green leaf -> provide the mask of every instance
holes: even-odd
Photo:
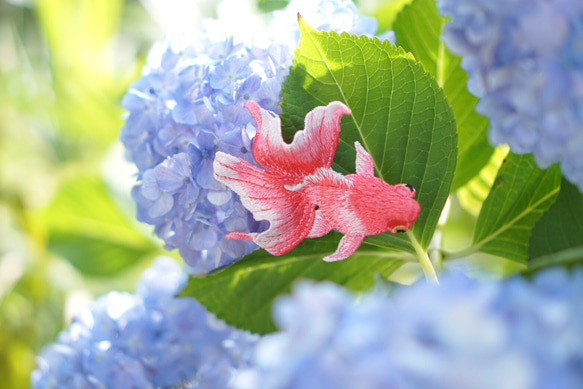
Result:
[[[314,108],[336,100],[342,101],[352,109],[352,115],[343,118],[340,144],[332,167],[339,172],[353,173],[355,156],[354,141],[358,140],[375,159],[377,176],[391,183],[407,182],[416,188],[422,211],[412,230],[416,240],[426,250],[449,192],[455,166],[456,138],[453,114],[437,84],[411,56],[388,42],[345,34],[317,32],[301,21],[300,26],[302,35],[293,66],[283,86],[284,98],[282,120],[285,124],[288,136],[303,127],[305,114]],[[307,239],[288,254],[277,258],[259,250],[230,267],[204,277],[192,278],[184,294],[195,297],[220,318],[233,325],[261,333],[274,330],[269,307],[278,294],[289,292],[291,284],[300,278],[330,280],[357,290],[373,287],[376,273],[386,278],[406,260],[415,260],[416,252],[405,234],[383,234],[367,238],[356,253],[350,258],[336,263],[326,263],[321,259],[337,249],[340,234],[332,233],[319,239]]]
[[[467,73],[460,67],[461,58],[451,53],[445,46],[440,37],[442,27],[445,23],[445,19],[439,15],[435,5],[435,0],[415,0],[399,13],[395,22],[394,27],[398,45],[402,46],[406,51],[410,51],[437,80],[452,107],[457,124],[458,136],[458,157],[457,166],[452,187],[452,191],[462,186],[479,173],[489,160],[494,150],[487,141],[488,120],[474,111],[478,99],[469,93],[466,87],[467,79]]]
[[[301,278],[332,281],[346,286],[354,290],[365,290],[374,286],[376,273],[385,279],[403,263],[398,254],[381,251],[368,247],[343,261],[330,263],[322,261],[323,252],[331,253],[335,250],[341,235],[337,233],[332,233],[322,238],[305,240],[292,252],[279,257],[274,257],[262,250],[256,251],[235,264],[206,277],[192,278],[181,295],[194,297],[227,323],[262,335],[276,330],[271,317],[271,305],[278,295],[290,292],[292,284]]]
[[[473,178],[463,186],[457,190],[456,194],[461,206],[469,213],[477,217],[479,214],[482,206],[489,193],[498,172],[502,164],[508,153],[509,148],[505,146],[496,147],[490,160],[477,176]]]
[[[78,0],[39,0],[35,2],[39,25],[49,50],[55,103],[52,110],[58,115],[58,126],[59,134],[83,143],[85,150],[98,147],[103,149],[119,136],[119,129],[123,123],[120,117],[122,112],[119,102],[119,94],[127,87],[126,80],[122,80],[117,60],[118,50],[112,50],[112,43],[119,28],[124,4],[123,0],[102,0],[98,1]]]
[[[374,13],[374,15],[378,21],[379,25],[379,31],[383,32],[392,28],[395,20],[398,14],[402,9],[405,5],[409,4],[413,0],[392,0],[388,1],[384,1],[380,6]]]
[[[407,53],[386,41],[335,33],[317,32],[300,20],[301,38],[292,68],[282,87],[283,105],[282,123],[288,136],[304,126],[303,119],[308,112],[317,106],[325,105],[332,101],[341,101],[351,108],[353,114],[343,117],[339,146],[332,168],[343,173],[354,173],[355,157],[354,142],[358,140],[374,159],[377,176],[392,184],[407,183],[415,187],[422,212],[411,230],[424,249],[428,247],[450,189],[456,158],[456,145],[455,120],[445,97],[433,78]],[[367,238],[364,243],[415,252],[406,236],[387,233]]]
[[[258,0],[257,5],[260,11],[265,12],[272,12],[272,11],[281,9],[285,7],[286,7],[289,2],[289,0]]]
[[[160,251],[158,247],[134,228],[126,216],[119,211],[108,195],[106,187],[100,178],[93,177],[73,179],[63,186],[54,201],[42,217],[48,231],[48,249],[67,260],[81,272],[90,276],[109,276],[117,273],[131,266],[146,256],[151,256]]]
[[[474,235],[474,247],[485,253],[499,256],[522,263],[526,263],[529,236],[533,227],[542,214],[548,209],[555,199],[559,191],[561,175],[557,164],[546,170],[540,170],[531,155],[517,155],[510,152],[499,171],[489,195],[484,202],[478,218]]]
[[[556,252],[535,258],[530,260],[526,272],[530,274],[548,267],[557,266],[571,266],[577,264],[583,264],[583,247],[580,246]]]
[[[539,220],[532,231],[528,252],[529,258],[533,259],[539,257],[578,247],[583,248],[583,196],[576,187],[566,180],[562,179],[559,194],[556,201]]]

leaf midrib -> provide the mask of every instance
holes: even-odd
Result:
[[[328,72],[330,74],[344,101],[344,103],[348,105],[348,100],[346,97],[342,88],[328,64],[319,46],[316,42],[312,34],[311,27],[309,29],[307,28],[308,35],[313,45],[316,49],[322,61],[325,65]],[[370,153],[370,149],[363,134],[361,126],[357,121],[353,113],[351,112],[351,117],[363,143],[364,148]],[[377,164],[377,162],[373,160],[374,165],[377,173],[379,177],[384,181],[384,178],[380,169]],[[367,89],[367,96],[365,99],[365,114],[368,100],[368,87]],[[366,66],[366,61],[363,61],[365,71],[368,75],[368,70]],[[362,55],[362,49],[356,44],[353,46],[360,49]],[[363,115],[363,119],[367,115]],[[364,55],[361,56],[364,58]]]
[[[314,260],[314,257],[320,255],[325,256],[325,254],[320,252],[312,253],[294,257],[279,261],[266,263],[258,265],[250,265],[246,268],[236,269],[238,270],[232,270],[240,273],[247,274],[257,271],[274,268],[288,264],[292,264],[308,260]],[[388,251],[364,250],[358,250],[352,257],[367,256],[376,256],[380,259],[386,259],[405,260],[397,256],[400,254]],[[208,282],[218,282],[227,275],[221,273],[227,272],[228,268],[227,268],[222,272],[217,274],[212,277],[192,277],[194,278],[211,280]],[[322,260],[321,258],[316,260]]]
[[[504,225],[494,233],[486,237],[474,245],[478,249],[482,247],[486,244],[494,239],[503,232],[510,228],[521,219],[525,217],[542,203],[554,195],[559,191],[560,187],[557,187],[534,203],[528,207],[514,218],[508,223]]]

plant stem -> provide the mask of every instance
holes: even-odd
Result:
[[[428,248],[427,253],[432,263],[437,271],[440,271],[442,267],[442,259],[443,259],[441,246],[442,240],[442,232],[439,226],[436,230]]]
[[[439,283],[435,270],[431,261],[426,251],[425,252],[411,231],[409,230],[407,234],[415,250],[427,282],[437,285],[439,285]]]

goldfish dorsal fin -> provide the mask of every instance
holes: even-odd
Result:
[[[372,157],[362,146],[357,140],[354,145],[356,150],[356,172],[358,175],[374,177],[375,169],[374,161]]]
[[[253,154],[256,161],[262,166],[272,171],[288,175],[301,177],[311,174],[318,168],[329,168],[334,158],[339,141],[340,121],[342,116],[351,113],[350,109],[341,102],[335,101],[324,107],[318,107],[308,113],[305,119],[305,128],[296,133],[291,144],[284,143],[281,133],[281,122],[279,118],[262,109],[257,103],[250,101],[245,104],[257,123],[257,131],[253,145]]]

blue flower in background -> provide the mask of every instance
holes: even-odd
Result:
[[[510,1],[472,0],[438,0],[438,8],[442,14],[451,17],[443,30],[443,40],[454,53],[462,56],[462,66],[468,73],[468,90],[480,98],[475,110],[490,119],[489,139],[495,145],[507,143],[514,153],[533,153],[538,165],[545,168],[556,162],[560,162],[563,174],[583,192],[583,83],[583,3],[577,0],[514,0]]]
[[[232,328],[218,320],[193,299],[173,297],[186,285],[187,276],[171,258],[160,257],[143,274],[136,288],[137,294],[112,292],[98,299],[79,314],[68,329],[60,333],[57,343],[47,346],[37,359],[38,368],[31,375],[31,386],[38,389],[61,388],[106,388],[111,389],[192,387],[212,389],[226,387],[234,371],[247,365],[254,345],[259,337]]]
[[[265,36],[270,37],[266,44],[239,42],[236,37],[223,38],[203,29],[198,35],[184,39],[175,36],[153,46],[140,79],[132,84],[121,102],[128,112],[120,137],[126,149],[126,157],[139,168],[138,182],[131,194],[138,205],[138,220],[154,226],[154,233],[162,239],[169,250],[177,248],[189,267],[190,273],[204,273],[233,262],[257,248],[251,241],[227,241],[224,236],[231,231],[257,232],[266,228],[266,224],[254,220],[235,194],[214,179],[212,165],[216,151],[223,151],[253,163],[251,140],[255,133],[254,122],[244,105],[248,100],[256,101],[265,109],[280,113],[281,83],[288,72],[299,37],[297,18],[298,9],[313,28],[340,31],[373,36],[378,26],[374,18],[359,15],[351,1],[328,0],[312,1],[291,1],[285,10],[276,12],[273,23],[257,41],[265,41]]]
[[[317,30],[334,31],[338,33],[344,32],[372,37],[377,33],[378,23],[374,17],[366,17],[358,14],[355,4],[351,1],[343,0],[322,0],[318,1],[308,0],[295,0],[290,2],[284,10],[274,12],[274,20],[270,27],[269,34],[276,40],[294,49],[300,37],[300,33],[297,18],[298,11],[309,25]],[[378,37],[382,40],[389,40],[395,44],[395,37],[394,32],[388,31]]]
[[[377,290],[358,297],[335,284],[306,282],[296,284],[291,295],[277,300],[274,306],[274,318],[281,332],[263,337],[255,348],[253,367],[237,375],[234,386],[238,389],[327,388],[344,389],[354,388],[385,389],[400,388],[487,389],[494,388],[521,389],[582,388],[583,381],[583,270],[570,275],[563,269],[551,269],[538,274],[531,282],[518,277],[498,282],[480,282],[456,273],[443,277],[439,287],[421,282],[410,287],[401,287],[388,295]]]

